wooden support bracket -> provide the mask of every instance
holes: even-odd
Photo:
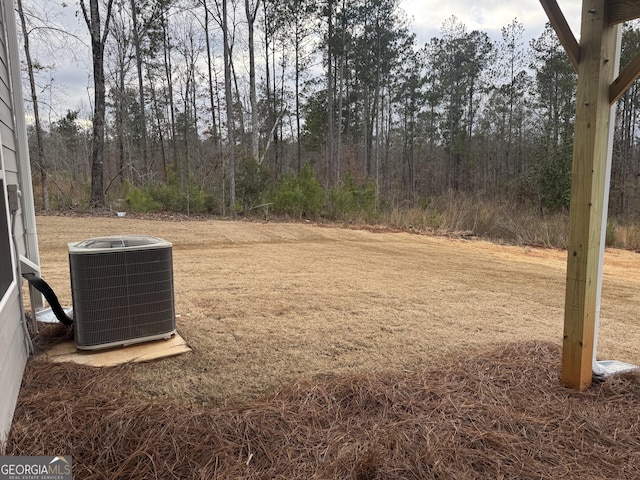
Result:
[[[626,66],[615,81],[611,85],[609,93],[609,101],[612,106],[628,89],[640,75],[640,55],[637,55],[630,64]]]
[[[556,1],[557,0],[540,0],[541,4],[547,15],[551,23],[573,66],[575,71],[578,71],[578,66],[580,58],[580,47]]]

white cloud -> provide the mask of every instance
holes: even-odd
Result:
[[[401,0],[400,5],[413,19],[414,30],[417,34],[420,43],[426,42],[431,38],[439,35],[442,22],[453,15],[466,25],[468,30],[480,30],[485,32],[495,39],[501,38],[500,29],[516,18],[525,26],[525,38],[538,37],[543,31],[547,18],[543,8],[539,0],[520,0],[514,1],[492,0]],[[578,0],[559,0],[559,5],[577,38],[579,34],[579,28],[582,2]]]

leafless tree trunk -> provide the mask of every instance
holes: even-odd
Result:
[[[42,191],[43,207],[44,210],[49,210],[50,206],[49,193],[46,165],[46,160],[44,152],[43,136],[43,132],[39,114],[39,110],[33,65],[29,43],[29,32],[27,28],[23,9],[22,0],[17,0],[18,13],[20,20],[23,36],[25,56],[29,81],[31,97],[33,105],[36,139],[36,158],[31,160],[36,164],[40,177]]]
[[[345,13],[346,7],[346,1],[342,0],[342,7],[341,5],[342,14],[341,37],[342,51],[340,56],[339,71],[338,111],[337,122],[337,144],[335,164],[335,178],[336,182],[340,182],[341,176],[342,150],[342,133],[344,90],[344,73],[347,53],[346,46],[347,16]]]
[[[256,73],[255,60],[254,37],[254,26],[258,9],[261,0],[256,0],[252,6],[250,0],[245,0],[245,10],[248,24],[249,56],[249,70],[250,92],[251,116],[251,151],[254,161],[258,162],[259,158],[259,136],[256,87]]]
[[[168,94],[169,106],[171,138],[172,163],[175,170],[178,170],[178,161],[176,135],[175,105],[174,100],[171,55],[171,46],[169,34],[167,26],[167,19],[166,12],[163,12],[161,18],[163,34],[163,48],[165,72]]]
[[[104,63],[104,48],[109,29],[113,0],[107,0],[106,14],[103,27],[100,17],[99,0],[90,0],[88,12],[84,0],[80,0],[82,12],[91,37],[92,54],[93,60],[94,94],[93,136],[91,162],[91,193],[90,204],[93,209],[106,206],[104,191],[104,154],[105,140],[104,136],[105,128],[105,86]]]
[[[270,67],[269,63],[270,53],[271,32],[272,30],[269,23],[269,13],[265,2],[264,26],[265,64],[265,77],[266,101],[268,112],[269,125],[273,126],[275,122],[271,123],[275,117],[275,112],[272,107],[271,98]],[[265,147],[265,151],[261,158],[262,158],[263,162],[266,157],[268,151]],[[267,138],[267,143],[270,144],[271,138],[271,132]]]
[[[131,66],[131,49],[129,24],[125,19],[123,12],[116,10],[112,17],[110,31],[113,41],[107,55],[113,56],[113,86],[111,90],[111,96],[115,113],[114,123],[115,135],[115,145],[117,153],[116,169],[117,173],[115,177],[124,180],[131,180],[132,169],[126,160],[125,140],[127,135],[127,109],[126,78]]]
[[[235,217],[236,188],[235,175],[235,153],[234,124],[231,69],[231,51],[229,43],[229,34],[227,4],[228,0],[222,0],[222,22],[224,55],[225,89],[227,125],[228,152],[229,164],[229,203],[231,216]]]
[[[209,9],[207,4],[207,0],[203,0],[203,4],[205,12],[205,19],[204,23],[206,40],[207,65],[208,67],[208,85],[212,124],[211,131],[211,136],[214,142],[214,146],[218,144],[218,137],[216,117],[216,108],[214,92],[213,75],[213,70],[214,68],[211,50],[209,24]]]
[[[238,128],[240,133],[240,138],[244,139],[245,137],[244,114],[242,102],[240,100],[241,98],[238,80],[236,73],[234,64],[232,59],[233,57],[233,50],[235,33],[231,37],[229,53],[229,58],[234,90],[235,90],[235,98],[238,104],[238,107],[240,111],[237,117],[238,124]],[[233,100],[233,94],[232,97]]]
[[[147,63],[146,66],[149,78],[150,91],[157,124],[158,133],[161,158],[161,171],[162,177],[166,182],[167,178],[167,161],[165,147],[165,142],[161,117],[161,110],[158,103],[157,94],[153,79],[151,77],[151,68]]]
[[[333,16],[334,0],[328,0],[328,31],[327,64],[327,153],[327,163],[326,167],[327,175],[327,182],[328,186],[333,185],[334,146],[334,90],[333,59],[333,50],[332,46],[333,38]]]
[[[135,0],[130,1],[131,8],[132,30],[135,52],[138,81],[139,94],[139,125],[141,137],[141,143],[140,148],[142,160],[142,171],[145,184],[149,173],[148,151],[147,140],[147,129],[145,107],[144,89],[143,80],[143,66],[140,41],[139,26],[137,16],[137,12]]]
[[[301,132],[300,92],[301,69],[300,60],[301,38],[300,29],[301,27],[299,18],[296,18],[294,27],[295,29],[294,38],[295,60],[295,100],[296,122],[296,170],[298,175],[300,174],[302,165],[301,164],[302,155]]]

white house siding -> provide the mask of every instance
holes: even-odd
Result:
[[[35,220],[28,153],[19,67],[19,56],[13,0],[0,0],[0,129],[2,164],[2,175],[4,185],[17,185],[22,194],[21,205],[14,222],[16,246],[19,253],[33,262],[39,264],[35,231]],[[11,423],[28,354],[25,330],[23,325],[24,313],[20,293],[22,282],[14,268],[14,280],[6,292],[0,291],[0,454],[3,449]],[[6,211],[1,211],[0,222],[12,222],[7,217]],[[7,242],[0,242],[1,248],[6,249]],[[4,188],[0,194],[5,195]]]
[[[4,164],[5,180],[5,185],[12,184],[18,184],[22,187],[19,177],[19,170],[16,151],[15,128],[15,120],[12,107],[13,102],[12,91],[12,84],[10,74],[10,60],[7,43],[7,32],[5,20],[14,19],[13,0],[0,0],[2,4],[2,15],[0,15],[0,134],[2,141],[2,156]],[[25,247],[23,239],[24,233],[22,222],[22,216],[18,215],[16,219],[16,239],[20,253],[25,254]]]
[[[21,312],[17,287],[13,287],[11,292],[5,299],[5,305],[0,314],[0,444],[4,443],[11,424],[12,419],[27,357],[27,350],[25,345],[23,328],[20,324]],[[0,453],[4,448],[0,446]]]

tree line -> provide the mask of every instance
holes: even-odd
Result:
[[[47,104],[40,96],[51,76],[31,45],[54,28],[34,0],[16,0],[24,43],[26,88],[35,119],[29,133],[38,205],[47,210],[80,202],[99,208],[125,197],[133,207],[173,209],[235,216],[263,205],[291,209],[291,204],[308,202],[298,213],[338,208],[345,192],[374,209],[421,204],[439,196],[460,193],[533,206],[544,212],[568,208],[577,76],[549,24],[537,38],[527,42],[523,25],[516,19],[502,28],[500,40],[493,40],[484,31],[470,30],[453,15],[443,23],[439,35],[420,45],[398,0],[81,0],[76,9],[89,34],[93,84],[90,128],[73,109],[47,123],[38,112]],[[618,103],[610,204],[612,214],[633,216],[640,206],[640,168],[637,151],[639,89],[634,85]],[[632,23],[624,25],[622,60],[623,67],[640,49],[640,29]]]

